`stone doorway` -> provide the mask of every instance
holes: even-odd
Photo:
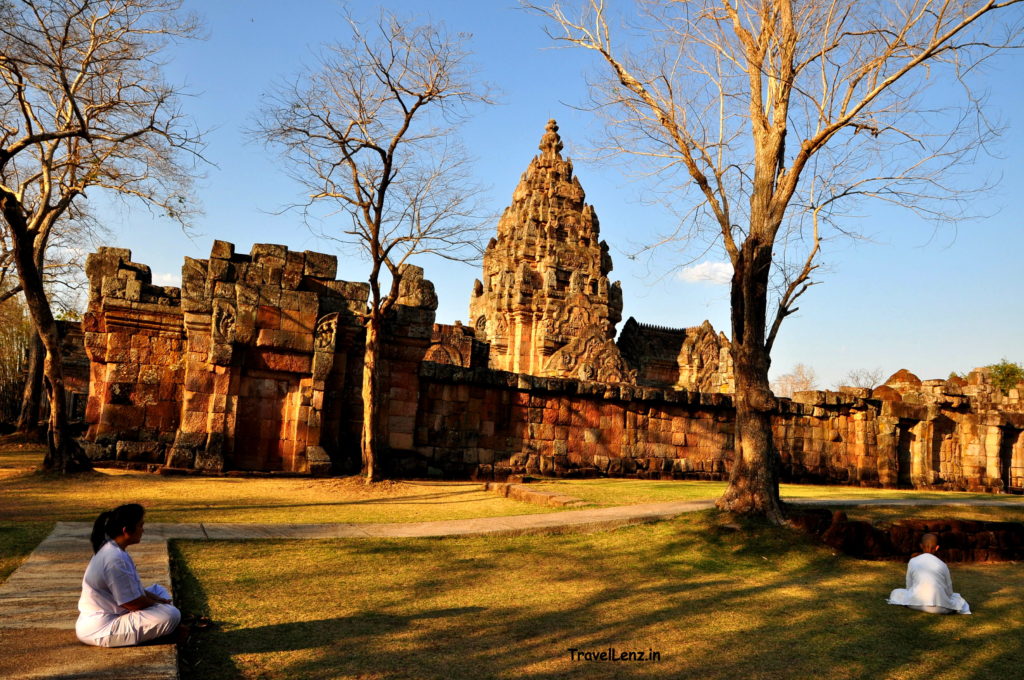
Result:
[[[1005,491],[1024,492],[1024,486],[1019,476],[1015,479],[1013,468],[1024,466],[1024,460],[1018,461],[1015,467],[1013,457],[1014,451],[1020,447],[1022,430],[1011,427],[1001,427],[1001,433],[999,455],[999,474]]]
[[[912,447],[918,437],[912,431],[916,421],[901,419],[898,426],[897,455],[897,487],[902,488],[913,488],[912,469]]]
[[[261,471],[292,471],[294,462],[294,424],[299,391],[297,378],[291,374],[251,371],[241,378],[236,419],[234,452],[231,458],[231,468],[240,470]]]
[[[941,484],[957,477],[953,468],[953,461],[960,459],[954,448],[957,444],[954,435],[956,424],[953,420],[944,415],[938,415],[934,420],[932,425],[930,470],[925,471],[931,484]]]

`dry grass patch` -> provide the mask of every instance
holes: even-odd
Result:
[[[265,523],[404,522],[485,517],[547,512],[552,510],[506,499],[484,491],[479,483],[417,482],[389,482],[367,486],[358,478],[279,478],[173,477],[115,470],[101,470],[65,478],[55,478],[35,472],[0,480],[0,516],[12,520],[42,519],[92,521],[101,511],[125,502],[138,502],[146,506],[149,522],[261,522]]]
[[[104,468],[64,479],[31,470],[42,462],[42,448],[0,446],[0,519],[15,521],[93,521],[99,512],[126,502],[138,502],[147,507],[147,519],[152,522],[207,522],[323,523],[346,522],[388,523],[487,517],[550,512],[554,510],[510,500],[482,490],[482,484],[466,482],[383,482],[367,486],[360,477],[328,478],[258,478],[169,476]]]
[[[15,435],[8,435],[0,438],[0,480],[25,473],[42,465],[45,449],[39,443],[28,443],[23,441]]]
[[[1018,565],[953,566],[954,582],[977,613],[971,617],[937,617],[889,606],[883,598],[903,582],[903,564],[862,562],[835,555],[789,531],[748,523],[741,532],[729,529],[712,511],[674,521],[582,535],[292,542],[179,543],[174,547],[179,589],[189,607],[210,614],[223,628],[205,633],[183,658],[183,678],[630,678],[785,679],[811,677],[868,680],[883,678],[963,680],[986,677],[1022,677],[1017,660],[1024,649],[1024,572]],[[572,660],[570,650],[658,651],[661,661],[609,662]]]

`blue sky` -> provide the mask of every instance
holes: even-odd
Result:
[[[828,273],[800,301],[800,311],[784,323],[774,351],[773,375],[789,371],[798,361],[813,367],[825,388],[853,369],[910,370],[925,380],[1000,360],[1024,361],[1024,224],[1024,87],[1024,55],[1008,55],[995,60],[979,85],[990,92],[990,112],[1008,127],[998,146],[1001,158],[982,157],[969,173],[1002,178],[996,188],[978,199],[973,210],[986,218],[938,229],[907,212],[868,212],[861,228],[875,237],[869,242],[830,243],[824,253]],[[552,48],[539,19],[502,0],[402,1],[383,3],[386,8],[442,20],[450,31],[472,33],[469,45],[482,78],[498,88],[500,105],[479,110],[462,128],[463,139],[477,159],[476,171],[495,213],[505,207],[550,118],[556,118],[579,179],[597,213],[624,291],[624,317],[665,326],[693,326],[706,319],[728,335],[728,286],[681,278],[678,269],[700,254],[663,249],[649,259],[629,260],[626,254],[673,223],[668,210],[639,203],[644,187],[628,179],[619,166],[600,166],[581,160],[588,141],[601,133],[593,114],[572,108],[587,96],[582,76],[595,62],[583,52]],[[233,242],[244,253],[256,242],[282,243],[291,248],[336,252],[332,243],[318,240],[295,213],[274,214],[303,194],[280,170],[277,158],[243,134],[269,85],[312,62],[317,45],[345,35],[339,4],[330,0],[307,0],[292,5],[271,1],[186,0],[206,21],[208,40],[177,45],[171,52],[166,75],[195,94],[182,103],[201,128],[208,129],[206,157],[213,163],[197,188],[205,213],[196,220],[192,236],[136,206],[103,208],[101,214],[112,231],[112,245],[130,248],[136,261],[151,265],[156,282],[177,286],[183,256],[206,258],[214,238]],[[438,322],[466,320],[471,289],[480,267],[430,259],[419,262],[439,291]],[[364,280],[367,267],[354,253],[339,253],[339,279]],[[358,16],[375,16],[379,4],[354,0],[348,5]],[[714,271],[715,256],[696,259],[695,264]]]

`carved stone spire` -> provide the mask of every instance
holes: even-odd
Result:
[[[563,148],[563,144],[560,137],[557,133],[559,128],[555,119],[550,119],[547,124],[545,133],[542,138],[538,148],[544,155],[557,156],[560,158],[560,152]]]
[[[475,285],[469,310],[479,339],[491,342],[491,367],[536,375],[615,381],[624,379],[625,367],[611,338],[621,317],[622,301],[620,283],[607,280],[612,266],[607,244],[599,240],[599,223],[593,207],[585,203],[585,193],[573,172],[572,161],[561,156],[563,146],[556,121],[550,120],[539,145],[540,154],[532,159],[513,194],[512,202],[499,220],[497,237],[490,242],[484,254],[483,280]]]

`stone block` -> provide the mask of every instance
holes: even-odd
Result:
[[[205,370],[187,370],[185,374],[184,386],[185,392],[193,392],[209,394],[213,392],[213,373]]]
[[[388,437],[388,444],[392,449],[407,450],[412,449],[414,445],[413,435],[411,433],[399,432],[389,432]]]
[[[259,293],[259,289],[255,286],[243,281],[234,284],[235,288],[236,301],[239,309],[246,307],[254,307],[258,305],[260,297]]]
[[[261,283],[266,287],[270,287],[280,289],[282,282],[283,268],[283,263],[279,266],[275,266],[264,262],[262,273]]]
[[[85,422],[90,423],[97,423],[100,421],[100,417],[103,405],[102,399],[99,396],[91,395],[87,398],[85,414]]]
[[[283,310],[294,311],[313,316],[314,325],[318,312],[318,299],[315,293],[308,291],[282,291],[280,299],[280,305]]]
[[[150,364],[146,364],[139,367],[138,380],[140,383],[148,385],[158,385],[162,380],[164,372],[163,367]]]
[[[234,331],[234,343],[240,345],[250,345],[254,343],[257,336],[257,330],[256,323],[257,313],[255,307],[248,306],[238,309]]]
[[[182,414],[181,423],[181,428],[184,432],[197,433],[205,433],[208,429],[208,413],[205,411],[186,411]]]
[[[138,364],[107,364],[106,371],[105,382],[135,382],[138,378]]]
[[[254,352],[250,355],[254,360],[254,368],[265,370],[304,374],[311,373],[312,357],[307,354],[286,353],[264,350]]]
[[[293,333],[279,330],[261,329],[258,333],[256,345],[259,347],[268,347],[303,352],[312,352],[314,339],[312,334]]]
[[[237,385],[233,375],[229,372],[227,368],[223,366],[216,366],[213,378],[213,394],[228,394],[237,392]]]
[[[307,446],[305,450],[306,466],[306,472],[313,476],[326,476],[330,474],[332,465],[330,457],[322,447],[318,446]]]
[[[223,260],[212,259],[208,262],[207,271],[207,288],[216,298],[216,283],[223,282],[228,282],[234,279],[236,272],[230,262]]]
[[[227,366],[231,364],[233,353],[232,345],[225,343],[216,343],[211,348],[207,359],[209,363],[219,366]]]
[[[127,404],[108,403],[101,413],[100,423],[110,431],[119,432],[129,436],[143,426],[145,415],[144,407]]]
[[[214,283],[213,296],[215,299],[228,300],[236,300],[236,289],[235,284],[219,280]]]
[[[257,329],[279,330],[281,327],[281,309],[276,306],[266,305],[260,305],[257,310],[256,321]]]
[[[142,462],[151,463],[162,462],[163,457],[163,446],[157,442],[150,441],[146,442],[138,441],[117,441],[115,448],[115,454],[117,460],[132,462]]]
[[[235,245],[229,242],[218,240],[214,240],[211,250],[211,259],[218,259],[229,260],[235,255]]]
[[[126,405],[131,403],[135,385],[135,383],[105,383],[105,398],[108,404]]]
[[[259,285],[259,304],[274,307],[279,307],[282,291],[280,287]]]
[[[282,309],[280,315],[280,329],[288,332],[309,333],[313,333],[317,318],[315,312],[303,312],[295,310]]]
[[[254,262],[264,263],[265,262],[272,262],[283,267],[288,250],[286,246],[277,244],[254,244],[251,249],[250,254]]]
[[[298,288],[301,283],[304,274],[305,264],[305,256],[301,253],[288,251],[282,277],[282,287],[287,290],[294,290]]]
[[[207,449],[203,449],[196,452],[194,460],[194,467],[198,470],[210,472],[221,472],[224,468],[224,457],[221,451]]]
[[[326,279],[335,279],[337,275],[337,256],[311,251],[304,251],[304,275],[315,278]]]
[[[169,449],[165,462],[166,467],[182,469],[187,469],[192,468],[195,458],[195,448],[180,446],[174,446]]]

